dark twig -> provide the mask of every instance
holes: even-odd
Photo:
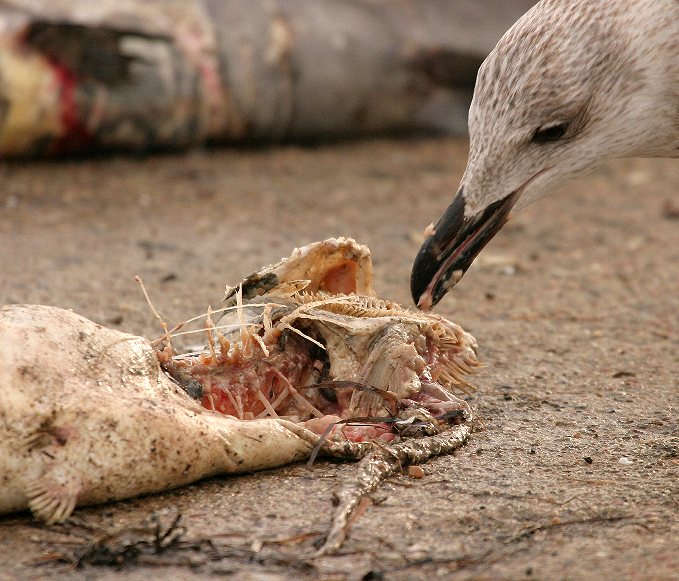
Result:
[[[628,515],[620,515],[618,516],[598,516],[587,518],[573,519],[549,523],[533,525],[525,528],[519,533],[506,541],[505,544],[511,544],[532,536],[537,532],[550,530],[575,525],[583,525],[601,523],[612,523],[630,519],[632,517]]]
[[[218,545],[215,539],[242,535],[238,533],[218,533],[209,538],[184,540],[186,529],[181,523],[182,516],[178,512],[167,526],[163,524],[159,515],[153,512],[145,521],[138,525],[110,530],[101,530],[84,524],[72,523],[58,527],[64,530],[52,531],[62,535],[77,535],[79,540],[54,542],[61,549],[46,552],[36,564],[63,563],[75,569],[87,566],[112,566],[119,569],[133,564],[149,566],[185,566],[194,567],[198,564],[233,559],[250,566],[254,564],[279,567],[289,570],[311,572],[315,570],[313,563],[301,558],[283,553],[271,548],[261,551],[262,545],[295,545],[322,534],[315,531],[281,539],[263,541],[257,549],[234,546],[231,541]],[[86,538],[81,531],[89,531]]]
[[[152,513],[150,517],[150,525],[145,524],[92,535],[86,542],[77,544],[75,548],[69,552],[63,551],[56,551],[49,554],[45,560],[67,563],[77,568],[87,564],[94,565],[110,565],[120,567],[136,560],[143,555],[158,555],[178,546],[179,542],[186,532],[186,528],[181,525],[181,513],[177,514],[168,526],[164,528],[157,513]],[[60,544],[74,544],[68,542]]]

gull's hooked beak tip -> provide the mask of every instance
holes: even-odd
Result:
[[[504,224],[517,197],[514,193],[490,205],[480,213],[465,218],[465,198],[462,186],[453,201],[435,226],[427,228],[426,233],[430,234],[423,244],[414,261],[411,276],[411,291],[413,299],[418,308],[427,311],[434,307],[462,277],[480,251]]]

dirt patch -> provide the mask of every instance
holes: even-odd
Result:
[[[169,493],[75,512],[79,523],[52,529],[37,527],[26,514],[0,520],[0,569],[2,578],[50,577],[147,579],[150,574],[176,579],[231,574],[240,579],[380,579],[532,579],[678,579],[679,435],[675,416],[679,407],[679,222],[668,213],[679,182],[679,165],[673,160],[615,162],[518,214],[484,252],[459,285],[436,309],[476,335],[486,367],[474,381],[479,389],[472,401],[484,423],[457,454],[425,464],[423,478],[395,477],[382,486],[354,524],[348,541],[338,555],[309,560],[315,542],[328,528],[334,493],[354,475],[355,465],[318,462],[311,470],[302,464],[243,477],[215,479]],[[152,337],[160,333],[132,277],[140,273],[167,321],[176,321],[219,302],[224,285],[288,254],[291,247],[337,235],[351,236],[372,248],[377,287],[381,295],[409,305],[409,272],[426,224],[437,219],[452,198],[466,159],[466,142],[450,140],[350,143],[316,149],[226,150],[132,160],[119,158],[56,163],[0,164],[0,303],[29,302],[66,306],[105,325]],[[155,511],[166,527],[181,512],[184,549],[172,547],[119,567],[75,569],[53,561],[55,551],[68,552],[114,528],[136,526]]]

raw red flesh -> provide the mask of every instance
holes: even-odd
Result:
[[[244,350],[237,350],[226,356],[216,355],[216,362],[207,354],[174,362],[183,374],[200,383],[203,391],[201,403],[206,408],[244,420],[277,416],[293,418],[315,433],[357,442],[373,440],[387,442],[396,437],[391,423],[356,422],[352,424],[338,423],[349,419],[349,406],[354,388],[345,386],[352,381],[337,382],[338,388],[333,390],[334,397],[328,398],[328,393],[314,386],[321,381],[320,372],[323,366],[322,362],[311,358],[308,340],[290,335],[282,352],[277,343],[267,346],[268,356],[255,340]],[[401,400],[400,408],[424,407],[435,417],[461,409],[465,404],[454,398],[451,402],[421,391]],[[426,385],[437,381],[444,367],[443,361],[454,355],[455,347],[441,348],[428,336],[425,358],[426,365],[420,372],[420,380]]]
[[[326,434],[326,438],[331,439],[335,437],[355,442],[375,441],[388,442],[393,440],[396,436],[393,432],[391,425],[383,422],[377,423],[362,423],[358,421],[352,424],[340,423],[345,418],[335,415],[329,415],[318,419],[315,418],[304,422],[304,426],[311,431],[319,435]],[[334,424],[335,424],[328,433],[327,429]]]
[[[202,404],[206,408],[242,419],[250,419],[274,415],[269,413],[272,406],[277,415],[284,416],[290,415],[309,416],[312,412],[310,406],[305,406],[303,400],[292,391],[291,386],[299,387],[315,382],[316,368],[307,350],[288,342],[285,352],[278,351],[276,346],[270,346],[271,355],[266,356],[258,345],[253,348],[260,351],[247,357],[230,358],[223,362],[212,363],[211,359],[206,365],[194,365],[184,368],[192,378],[200,383],[203,389]]]
[[[275,346],[269,346],[271,353],[267,358],[262,351],[245,357],[231,357],[216,365],[208,355],[190,360],[182,360],[179,364],[183,372],[201,384],[203,389],[202,405],[208,409],[243,419],[271,416],[261,398],[265,398],[280,416],[296,416],[307,429],[319,435],[326,433],[328,427],[337,424],[326,434],[328,438],[336,437],[356,442],[376,440],[386,442],[393,440],[395,435],[390,424],[382,423],[353,425],[338,423],[346,419],[353,389],[344,387],[333,391],[336,401],[331,401],[323,397],[317,388],[304,388],[317,382],[320,365],[308,355],[308,350],[293,337],[288,343],[284,352],[279,352]],[[323,415],[318,417],[305,407],[300,395]],[[289,388],[288,381],[297,391],[300,396],[283,395]]]
[[[202,406],[243,419],[253,419],[247,416],[257,417],[268,409],[260,398],[264,398],[269,402],[276,402],[284,391],[288,390],[287,384],[300,385],[303,372],[310,362],[308,358],[287,357],[277,361],[252,361],[240,367],[230,366],[216,372],[211,372],[202,377],[193,377],[203,384]],[[289,394],[276,406],[278,415],[285,415],[284,410],[293,396]]]

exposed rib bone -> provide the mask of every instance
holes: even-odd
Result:
[[[326,416],[312,404],[303,396],[298,392],[290,382],[283,374],[276,370],[273,370],[276,374],[284,383],[295,400],[302,405],[315,416],[318,418],[322,418]]]
[[[266,397],[262,394],[261,390],[256,390],[256,396],[264,406],[266,411],[271,417],[275,418],[279,417],[274,408]],[[257,417],[258,419],[266,416],[261,414],[265,412],[261,412]]]

